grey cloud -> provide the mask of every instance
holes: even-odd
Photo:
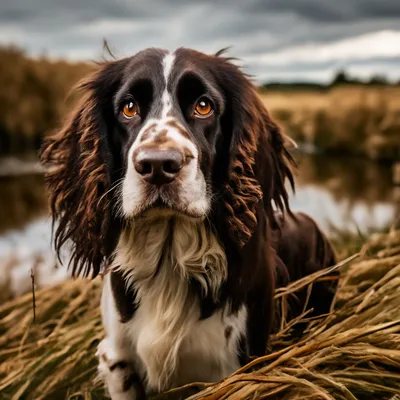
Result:
[[[255,13],[263,13],[267,14],[273,12],[278,12],[298,15],[303,18],[320,22],[326,22],[342,20],[346,19],[346,5],[344,8],[342,4],[338,7],[337,2],[320,0],[307,0],[289,1],[291,2],[276,0],[267,0],[267,1],[255,3],[251,9]]]
[[[257,1],[252,5],[251,10],[256,13],[262,12],[266,13],[273,12],[282,12],[295,14],[300,16],[305,19],[320,23],[333,22],[355,21],[372,18],[392,18],[395,16],[400,17],[400,3],[396,0],[324,0],[295,0],[289,1],[273,0]]]
[[[329,43],[350,37],[383,30],[400,30],[400,0],[208,0],[200,2],[189,2],[185,0],[141,0],[3,0],[0,4],[0,43],[15,41],[33,55],[45,52],[50,56],[93,59],[100,58],[103,38],[107,39],[117,55],[126,56],[148,46],[157,46],[171,49],[181,46],[194,47],[205,52],[213,52],[223,47],[232,46],[229,54],[242,58],[247,70],[265,79],[268,73],[291,76],[297,71],[300,75],[311,70],[329,71],[337,67],[335,63],[306,65],[299,63],[271,67],[255,61],[246,65],[246,59],[256,60],[258,56],[313,43]],[[400,65],[400,60],[380,60],[393,70],[395,64]],[[350,65],[360,67],[358,62]]]
[[[386,18],[400,17],[400,1],[386,0],[377,1],[375,0],[365,0],[359,3],[359,9],[362,15],[373,18],[381,17]]]
[[[81,1],[75,0],[63,1],[41,0],[34,0],[30,1],[22,0],[10,0],[0,5],[1,12],[0,15],[0,21],[8,23],[22,23],[29,24],[33,22],[50,24],[64,17],[65,23],[83,21],[90,21],[108,15],[119,17],[123,17],[125,9],[117,3],[113,6],[108,2],[103,0],[95,1],[91,1],[85,0]]]

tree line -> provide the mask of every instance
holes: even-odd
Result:
[[[379,86],[400,85],[400,80],[397,82],[392,82],[383,74],[376,73],[367,79],[362,79],[352,75],[344,69],[339,69],[334,75],[331,81],[327,83],[305,82],[301,81],[289,82],[269,82],[262,85],[261,89],[268,89],[297,90],[313,90],[322,91],[327,90],[333,87],[347,85]]]

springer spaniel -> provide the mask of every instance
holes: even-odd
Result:
[[[48,169],[46,181],[51,194],[51,207],[54,220],[58,220],[54,241],[58,252],[65,243],[72,243],[71,267],[73,275],[96,276],[105,264],[104,283],[101,307],[106,338],[98,345],[99,371],[113,399],[133,399],[195,381],[219,381],[248,361],[249,355],[263,356],[274,317],[274,288],[334,263],[332,248],[315,223],[304,215],[295,216],[290,212],[285,180],[294,186],[290,165],[293,161],[285,146],[286,140],[258,97],[256,88],[241,70],[220,53],[207,55],[183,47],[172,53],[152,47],[126,59],[105,63],[79,86],[83,93],[80,104],[60,131],[46,140],[42,149],[41,160]],[[332,288],[322,282],[313,289],[310,302],[315,306],[314,312],[323,313],[327,311],[333,296]]]

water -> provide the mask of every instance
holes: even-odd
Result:
[[[367,232],[373,230],[385,228],[393,222],[398,215],[399,209],[395,202],[391,168],[386,166],[359,159],[334,158],[312,155],[298,155],[299,167],[296,179],[296,194],[291,196],[291,204],[293,210],[306,212],[315,218],[320,225],[328,234],[332,234],[336,229]],[[9,274],[0,274],[0,288],[2,279],[4,283],[7,275],[11,275],[12,290],[17,293],[25,292],[30,285],[30,268],[35,264],[38,271],[37,283],[42,286],[63,279],[66,270],[58,267],[50,244],[51,238],[51,222],[47,214],[47,198],[45,193],[43,176],[39,174],[19,176],[0,177],[0,270],[8,270]]]
[[[392,169],[390,165],[383,165],[366,160],[349,157],[336,158],[323,155],[298,155],[296,158],[299,164],[296,180],[296,192],[291,199],[291,206],[293,210],[305,212],[313,216],[322,228],[331,235],[339,229],[354,232],[360,231],[365,233],[386,228],[393,223],[399,215],[399,202],[395,195],[395,189],[392,179]]]

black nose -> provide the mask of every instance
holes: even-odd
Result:
[[[176,150],[155,150],[148,149],[142,150],[133,159],[135,169],[143,178],[143,179],[149,183],[157,185],[168,184],[174,180],[183,166],[184,162],[184,158],[182,153]]]

